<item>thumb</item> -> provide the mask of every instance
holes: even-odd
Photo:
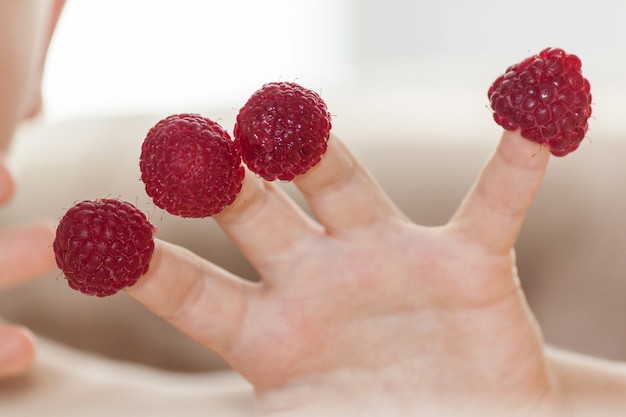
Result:
[[[513,132],[505,131],[496,150],[486,164],[474,185],[464,200],[451,222],[460,232],[472,237],[493,250],[509,253],[512,248],[521,228],[526,213],[532,204],[543,180],[547,167],[550,154],[547,148],[523,138],[518,131]]]

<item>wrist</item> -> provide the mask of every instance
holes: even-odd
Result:
[[[548,362],[554,373],[562,399],[562,415],[568,417],[623,416],[626,409],[626,364],[591,357],[571,352],[550,348],[546,352]]]

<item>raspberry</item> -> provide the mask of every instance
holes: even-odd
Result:
[[[154,249],[153,235],[155,230],[143,213],[130,203],[115,199],[100,199],[93,201],[85,200],[75,205],[67,211],[58,224],[53,247],[57,265],[63,272],[70,287],[85,294],[101,297],[109,296],[135,283],[141,275],[147,271]]]
[[[326,150],[331,126],[331,118],[325,103],[318,94],[297,84],[289,82],[272,82],[264,85],[252,95],[238,113],[234,129],[235,141],[240,144],[243,160],[249,169],[268,181],[279,180],[290,181],[297,175],[303,174],[318,163]]]
[[[157,206],[175,215],[194,218],[209,217],[219,212],[232,203],[241,189],[244,173],[239,149],[224,129],[214,121],[196,114],[174,114],[160,121],[150,129],[142,145],[140,161],[141,178],[145,185],[146,192]]]
[[[563,156],[578,148],[588,129],[588,118],[592,115],[591,102],[590,83],[581,73],[581,61],[577,56],[556,48],[546,48],[538,54],[509,67],[506,73],[497,78],[488,91],[488,96],[493,113],[494,120],[506,130],[515,130],[521,127],[521,135],[527,139],[548,146],[554,156]]]

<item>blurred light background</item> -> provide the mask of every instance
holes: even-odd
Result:
[[[626,35],[626,2],[567,0],[478,0],[472,1],[438,0],[69,0],[51,49],[44,86],[47,118],[55,119],[95,114],[156,111],[169,113],[211,107],[239,108],[249,94],[265,82],[279,79],[299,82],[325,95],[342,122],[359,122],[365,113],[381,118],[386,126],[414,127],[416,115],[422,115],[422,129],[461,129],[488,122],[486,91],[491,81],[509,65],[548,46],[559,46],[582,57],[584,74],[592,81],[596,115],[618,121],[626,68],[626,54],[621,53]]]
[[[240,105],[239,101],[267,81],[279,79],[298,80],[319,89],[326,85],[345,81],[354,59],[353,28],[349,28],[352,4],[342,0],[293,1],[289,0],[216,0],[69,0],[50,51],[45,84],[48,117],[54,118],[97,112],[119,112],[152,109],[178,111],[181,105],[198,103],[202,105]]]

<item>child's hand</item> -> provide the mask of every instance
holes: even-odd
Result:
[[[42,275],[54,267],[54,257],[51,248],[54,237],[54,231],[50,225],[42,223],[22,226],[0,231],[0,290],[25,281],[30,278]],[[34,345],[32,335],[23,327],[0,323],[0,378],[10,376],[21,373],[29,367],[34,357]],[[13,193],[14,187],[13,178],[4,161],[0,157],[0,204],[6,203]]]
[[[342,415],[364,415],[394,411],[402,415],[422,411],[435,415],[460,409],[468,416],[471,407],[487,406],[498,415],[542,415],[560,402],[545,356],[543,340],[523,297],[517,274],[513,247],[526,213],[542,181],[550,152],[507,131],[470,192],[448,224],[433,229],[416,225],[400,212],[343,144],[333,136],[322,163],[295,181],[317,220],[312,220],[276,187],[249,174],[236,202],[215,218],[260,273],[261,283],[249,283],[178,247],[159,241],[148,273],[128,292],[179,328],[218,353],[254,385],[264,411],[311,410],[315,416],[323,405],[343,407]],[[411,192],[411,178],[406,178],[406,191]],[[414,195],[417,200],[430,198],[426,195]]]

